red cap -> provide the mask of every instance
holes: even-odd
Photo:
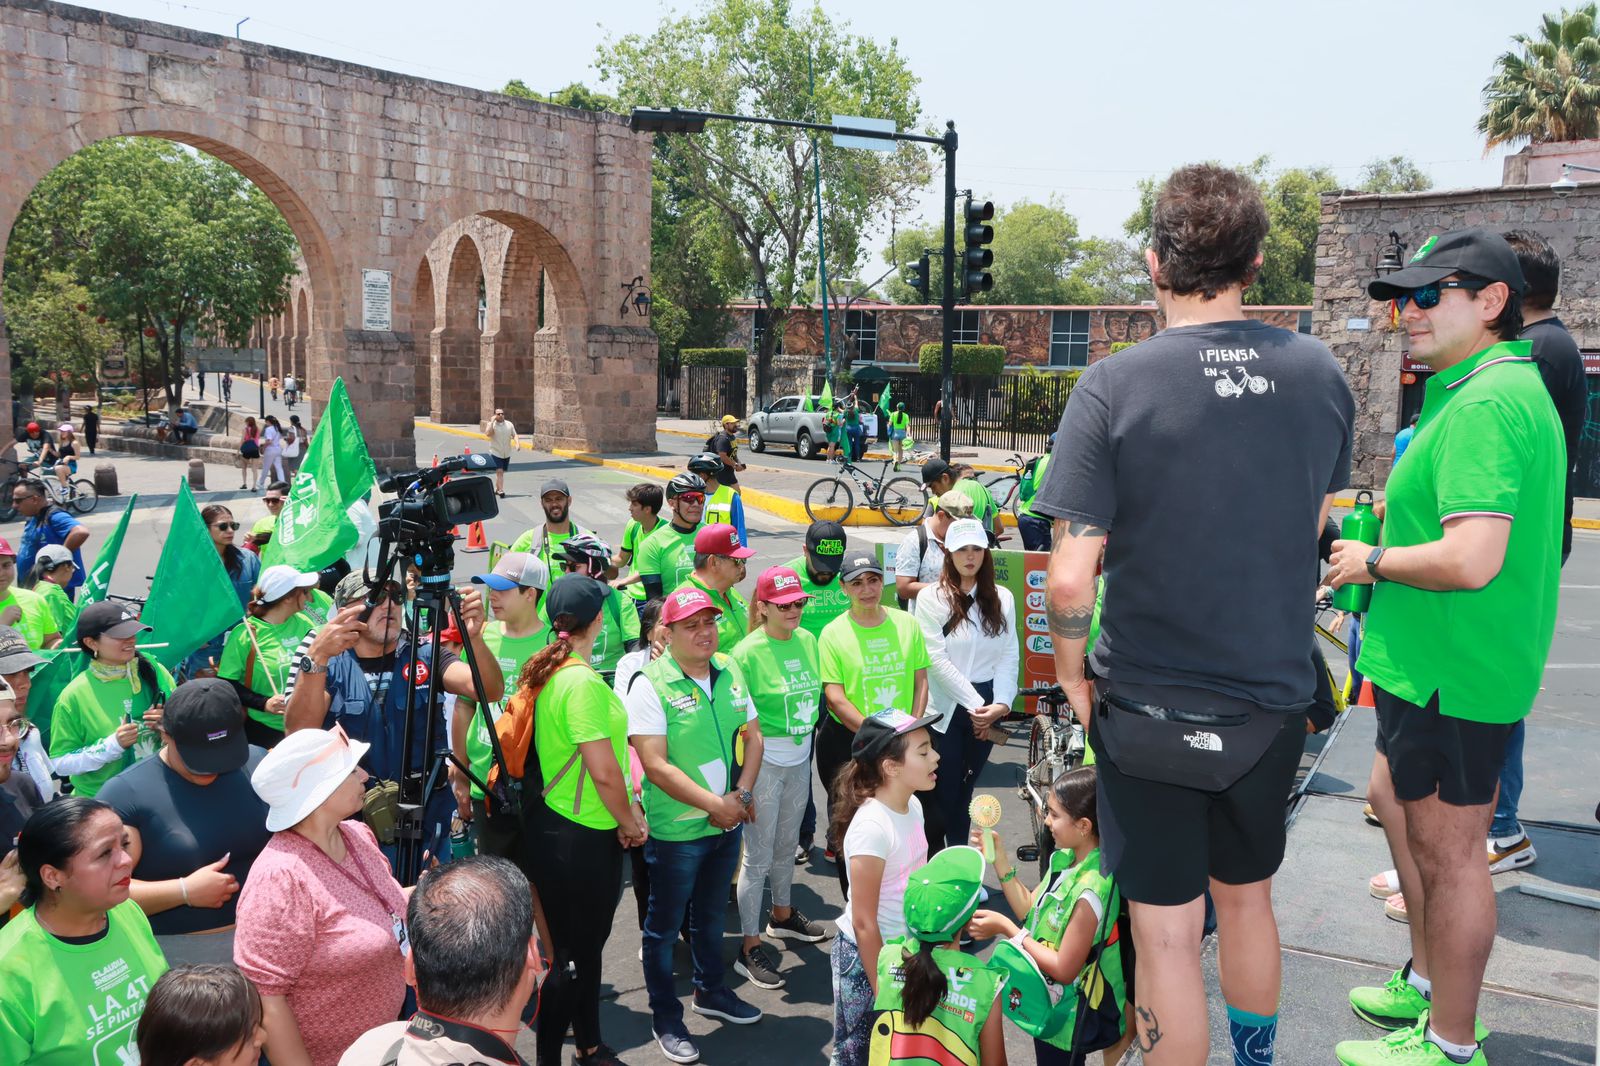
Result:
[[[684,620],[706,610],[715,611],[719,616],[722,612],[705,592],[695,587],[685,587],[677,590],[667,596],[660,614],[660,623],[670,625]]]
[[[696,533],[693,550],[697,553],[726,556],[738,559],[748,559],[756,554],[753,549],[741,546],[736,528],[728,523],[715,523],[703,527]]]
[[[16,557],[16,552],[6,539],[0,538],[0,556],[11,557]]]
[[[779,566],[769,568],[759,576],[756,591],[756,599],[761,602],[784,605],[809,599],[809,594],[805,592],[799,577],[795,571],[786,567]]]

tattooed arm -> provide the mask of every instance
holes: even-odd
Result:
[[[1092,691],[1084,675],[1084,657],[1095,604],[1095,573],[1107,530],[1089,523],[1058,518],[1055,523],[1054,544],[1048,568],[1047,615],[1058,682],[1066,693],[1070,706],[1082,725],[1088,727]]]

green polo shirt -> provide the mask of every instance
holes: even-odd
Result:
[[[1484,723],[1514,723],[1529,714],[1538,691],[1553,636],[1557,606],[1564,497],[1565,445],[1555,408],[1530,357],[1530,341],[1498,343],[1427,380],[1424,403],[1412,442],[1387,479],[1383,547],[1429,544],[1442,538],[1445,519],[1488,514],[1510,519],[1511,527],[1502,569],[1483,589],[1432,592],[1385,580],[1375,585],[1357,669],[1386,691],[1419,706],[1426,705],[1437,691],[1441,714]]]
[[[674,592],[679,588],[692,587],[704,592],[722,612],[718,620],[718,651],[729,655],[749,631],[749,602],[734,588],[725,593],[719,593],[703,583],[691,573],[681,585],[667,591]]]
[[[829,622],[848,611],[850,602],[836,573],[824,586],[814,583],[807,568],[806,556],[802,554],[784,564],[799,576],[803,590],[810,598],[806,603],[802,612],[801,628],[819,638]]]

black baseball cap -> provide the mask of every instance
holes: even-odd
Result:
[[[840,570],[841,581],[848,582],[865,573],[876,573],[880,578],[884,576],[884,571],[875,554],[869,551],[856,550],[847,554]]]
[[[245,733],[245,714],[239,697],[230,682],[219,678],[197,678],[179,685],[168,699],[162,712],[161,728],[174,745],[184,765],[193,772],[201,774],[221,774],[241,769],[249,758],[249,745]]]
[[[832,574],[838,572],[844,560],[847,541],[846,530],[840,522],[823,520],[814,522],[808,528],[805,539],[805,552],[810,569],[816,574]]]
[[[931,712],[919,718],[900,710],[887,709],[865,717],[852,740],[851,755],[853,759],[870,762],[881,756],[895,737],[920,729],[929,728],[943,716],[937,712]]]
[[[0,626],[0,675],[10,675],[25,671],[42,664],[45,660],[34,652],[23,637],[15,628],[8,626]]]
[[[126,639],[152,628],[140,622],[136,613],[126,604],[111,600],[103,600],[84,607],[77,619],[77,634],[79,638],[96,638],[108,636],[115,639]]]
[[[1428,237],[1404,269],[1369,282],[1367,289],[1372,299],[1389,300],[1414,290],[1443,280],[1453,274],[1469,275],[1492,282],[1504,282],[1515,294],[1525,291],[1526,281],[1516,254],[1500,234],[1484,227],[1473,227]]]
[[[950,464],[943,459],[935,457],[926,461],[921,468],[921,477],[924,485],[931,485],[940,478],[952,471]]]
[[[584,574],[570,573],[557,578],[551,585],[545,601],[548,617],[553,620],[562,615],[572,615],[578,627],[587,627],[599,614],[611,590],[608,585]]]

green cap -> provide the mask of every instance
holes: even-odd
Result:
[[[990,958],[990,965],[1001,970],[1006,976],[999,999],[1003,1013],[1026,1034],[1047,1041],[1062,1030],[1068,1013],[1057,1009],[1065,989],[1044,975],[1030,955],[1008,939],[996,943]]]
[[[904,911],[909,932],[920,940],[935,943],[945,943],[954,939],[976,911],[980,902],[985,864],[981,851],[965,845],[945,848],[923,866],[912,873],[904,893]]]

